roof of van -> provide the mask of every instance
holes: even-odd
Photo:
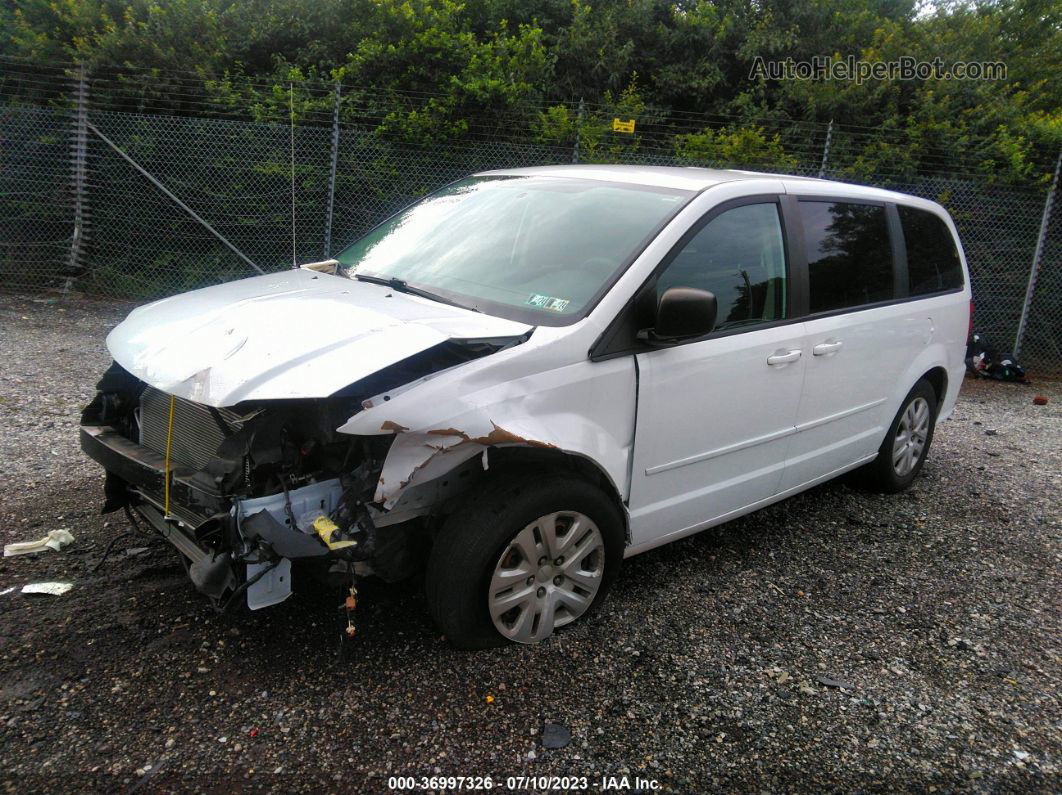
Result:
[[[628,165],[561,165],[493,170],[479,175],[532,176],[558,176],[633,184],[693,191],[698,191],[726,182],[744,181],[758,179],[777,179],[789,186],[801,185],[796,190],[787,187],[792,193],[806,187],[810,193],[825,194],[830,186],[836,187],[836,193],[847,197],[873,199],[884,201],[913,200],[918,203],[924,202],[908,195],[872,187],[806,177],[732,169],[717,169],[693,167],[638,166]]]

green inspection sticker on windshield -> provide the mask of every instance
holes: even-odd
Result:
[[[525,302],[526,305],[547,311],[556,312],[563,312],[571,300],[552,297],[539,294],[532,294]]]

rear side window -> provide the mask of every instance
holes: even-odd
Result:
[[[910,295],[914,296],[962,288],[963,276],[959,255],[951,231],[943,220],[934,213],[910,207],[899,205],[898,210],[903,229],[907,259]]]
[[[859,306],[893,299],[895,295],[893,273],[893,260],[884,206],[839,202],[801,200],[800,205],[809,275],[809,309],[814,313]]]

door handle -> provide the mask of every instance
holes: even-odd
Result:
[[[832,341],[818,344],[813,349],[813,355],[818,356],[822,356],[832,354],[838,352],[843,346],[843,341]]]
[[[767,357],[767,364],[771,366],[777,366],[787,364],[798,360],[802,354],[802,350],[796,349],[795,350],[781,351]]]

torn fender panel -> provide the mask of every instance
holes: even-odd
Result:
[[[408,487],[433,480],[492,446],[526,446],[544,448],[556,447],[551,443],[524,436],[491,423],[490,431],[475,437],[457,429],[433,429],[423,433],[400,433],[389,452],[380,477],[374,499],[389,510]]]
[[[629,486],[628,462],[634,433],[636,397],[635,367],[631,357],[593,363],[585,361],[476,389],[457,370],[405,391],[358,414],[338,430],[345,433],[368,434],[397,433],[385,462],[375,498],[386,509],[396,504],[405,489],[440,476],[491,446],[518,446],[554,448],[590,459],[612,480],[622,498],[626,498]],[[479,383],[489,380],[486,366],[474,380]],[[493,369],[504,373],[507,366]],[[400,427],[405,431],[388,430]]]
[[[107,337],[107,345],[115,360],[132,375],[164,392],[214,407],[232,406],[241,401],[325,397],[358,380],[450,339],[495,339],[525,335],[531,326],[389,290],[381,286],[300,269],[265,275],[185,293],[137,309]]]
[[[373,500],[390,510],[408,487],[435,479],[482,452],[485,447],[459,435],[446,435],[427,433],[400,433],[387,454]]]

